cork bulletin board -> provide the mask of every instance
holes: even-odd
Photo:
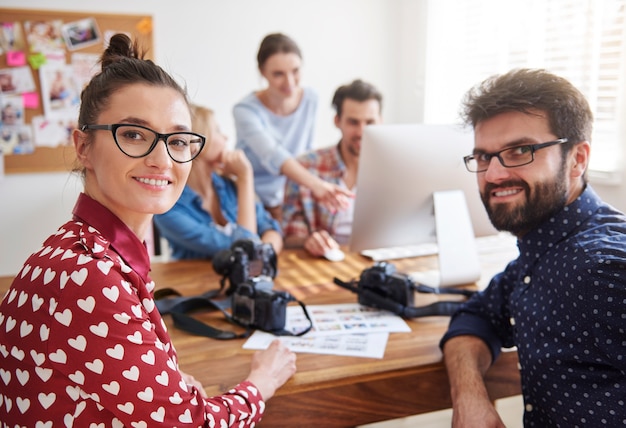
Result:
[[[0,8],[0,107],[2,111],[0,126],[0,143],[4,152],[5,174],[67,171],[72,168],[75,156],[73,148],[69,143],[69,132],[76,124],[80,91],[89,78],[100,69],[95,63],[113,34],[122,32],[137,40],[149,59],[153,59],[152,17],[147,15],[110,14],[69,12],[46,10],[28,10]]]

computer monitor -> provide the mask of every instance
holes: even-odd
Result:
[[[460,190],[464,194],[475,237],[497,234],[490,222],[480,198],[475,174],[467,172],[462,158],[473,151],[473,133],[459,125],[399,124],[366,126],[363,134],[357,183],[352,232],[349,246],[351,251],[358,252],[371,249],[412,245],[437,242],[433,195],[435,191]]]

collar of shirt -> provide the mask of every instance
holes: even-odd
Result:
[[[542,224],[531,231],[518,240],[518,245],[520,252],[520,259],[537,259],[544,253],[561,241],[568,238],[581,224],[587,221],[599,208],[603,204],[601,200],[589,184],[576,200],[562,209],[556,214]]]
[[[142,277],[145,282],[149,281],[148,274],[150,267],[150,261],[148,252],[146,247],[128,227],[125,223],[124,223],[107,208],[95,200],[81,192],[73,210],[74,219],[80,220],[96,229],[102,235],[129,266]]]

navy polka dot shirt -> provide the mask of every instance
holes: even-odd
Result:
[[[518,241],[520,256],[492,279],[487,289],[476,295],[455,314],[441,343],[455,336],[468,334],[480,337],[488,344],[495,360],[502,348],[517,346],[521,368],[522,386],[525,407],[524,422],[525,427],[613,427],[626,426],[626,216],[601,201],[588,185],[579,198],[556,215]]]

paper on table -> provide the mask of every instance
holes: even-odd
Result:
[[[389,332],[411,332],[410,327],[403,319],[389,312],[367,307],[357,304],[337,304],[333,305],[317,305],[307,306],[307,310],[312,318],[313,324],[312,330],[303,337],[281,336],[280,338],[293,352],[301,352],[377,358],[383,358]],[[302,330],[308,325],[308,321],[299,306],[289,306],[287,310],[287,317],[285,329],[294,333]],[[244,349],[265,349],[276,336],[257,330],[243,345]]]
[[[306,307],[313,322],[313,327],[306,337],[345,334],[383,332],[410,332],[411,330],[407,323],[400,317],[390,312],[356,304],[312,305]],[[294,333],[301,331],[309,324],[300,306],[290,306],[287,308],[285,329]]]
[[[383,358],[389,333],[378,332],[380,333],[354,334],[346,334],[327,336],[310,336],[306,335],[300,337],[284,336],[278,337],[288,348],[294,352],[323,354],[375,358]],[[273,340],[277,337],[269,333],[257,331],[243,345],[243,349],[266,349]]]

